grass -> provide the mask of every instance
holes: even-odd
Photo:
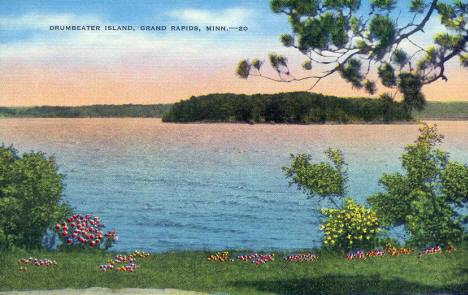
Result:
[[[424,110],[420,111],[414,111],[413,114],[414,117],[420,119],[468,119],[468,102],[428,102]]]
[[[207,262],[206,258],[214,253],[206,251],[182,251],[151,254],[149,257],[136,259],[140,267],[136,272],[126,273],[111,271],[101,272],[98,267],[117,254],[111,252],[55,251],[49,252],[44,250],[7,252],[0,253],[0,290],[50,289],[104,287],[113,289],[128,288],[174,288],[213,293],[234,294],[373,294],[431,293],[446,292],[461,294],[468,294],[468,247],[466,246],[453,252],[433,255],[425,255],[419,260],[415,252],[408,256],[390,257],[376,257],[365,260],[347,261],[344,256],[320,251],[315,251],[319,256],[318,260],[308,263],[285,262],[280,258],[285,253],[275,252],[275,261],[262,265],[256,265],[238,260],[234,262]],[[41,267],[28,266],[28,272],[18,272],[17,260],[31,256],[38,258],[48,258],[57,260],[57,266]],[[231,251],[228,256],[234,257],[242,253],[248,255],[249,251]]]

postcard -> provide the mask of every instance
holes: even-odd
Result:
[[[0,284],[0,294],[458,294],[468,293],[466,273],[468,194],[468,5],[462,1],[414,0],[410,1],[288,0],[190,1],[108,0],[0,0]]]

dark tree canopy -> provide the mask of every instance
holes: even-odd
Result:
[[[326,65],[328,70],[299,77],[291,74],[286,57],[272,52],[269,56],[270,65],[276,72],[276,76],[265,75],[262,71],[262,62],[257,59],[250,61],[246,59],[239,62],[236,72],[242,78],[257,76],[280,82],[290,82],[311,79],[311,89],[322,79],[338,72],[343,79],[356,88],[363,88],[372,95],[376,90],[376,82],[367,79],[370,69],[376,67],[381,85],[401,92],[404,101],[409,109],[423,107],[425,102],[424,97],[420,91],[423,86],[439,79],[447,80],[445,73],[447,61],[458,56],[462,66],[468,67],[468,5],[465,1],[455,0],[450,1],[422,0],[397,1],[393,0],[270,0],[270,7],[273,12],[286,15],[291,26],[291,32],[280,36],[281,43],[287,47],[294,47],[306,57],[302,66],[305,71],[314,71],[314,64]],[[438,16],[441,23],[447,31],[438,33],[433,37],[432,45],[426,48],[416,42],[415,36],[423,34],[430,19]]]

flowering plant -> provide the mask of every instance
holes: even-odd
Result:
[[[384,250],[392,256],[397,256],[401,254],[404,255],[408,255],[413,252],[416,251],[412,248],[407,248],[409,249],[403,248],[397,248],[391,245],[393,244],[390,243],[386,243],[385,245],[386,249]]]
[[[138,258],[145,258],[149,256],[149,254],[144,252],[134,251],[133,253],[127,256],[121,254],[117,255],[112,259],[107,260],[105,264],[99,266],[100,270],[104,272],[115,269],[116,272],[133,272],[140,267],[135,263]]]
[[[284,261],[297,262],[311,262],[316,260],[317,258],[318,260],[318,256],[314,254],[309,253],[307,254],[292,254],[284,255],[283,258]]]
[[[274,261],[274,253],[268,254],[264,254],[252,253],[254,254],[246,255],[238,255],[237,257],[238,259],[246,262],[249,261],[253,264],[260,265],[258,264],[263,264]]]
[[[41,259],[30,257],[28,258],[23,258],[17,261],[18,266],[19,264],[19,269],[17,269],[21,272],[26,272],[27,270],[26,264],[27,265],[33,265],[36,267],[44,266],[48,267],[53,265],[57,265],[57,263],[55,260],[51,260],[47,258]]]
[[[346,259],[351,260],[355,260],[356,258],[361,259],[366,259],[366,255],[363,250],[357,249],[356,250],[349,252],[347,256],[346,255]]]
[[[354,260],[357,258],[366,260],[369,257],[376,257],[391,256],[396,257],[400,255],[409,255],[416,251],[412,248],[397,248],[393,246],[389,243],[386,243],[385,248],[377,248],[373,250],[366,252],[359,249],[352,251],[347,254],[346,259],[350,260]],[[417,258],[421,258],[422,255],[429,255],[438,254],[443,252],[442,248],[438,245],[433,245],[435,246],[427,247],[419,251]],[[444,250],[446,252],[450,252],[456,249],[452,245]]]
[[[217,252],[216,254],[210,255],[211,256],[207,258],[207,261],[211,261],[228,262],[234,262],[234,259],[230,258],[228,258],[228,253],[230,252],[224,251],[222,252]]]
[[[105,250],[111,247],[113,243],[117,241],[118,238],[115,231],[110,231],[105,234],[101,229],[105,227],[98,217],[94,217],[88,214],[83,216],[76,214],[59,224],[56,224],[54,228],[55,231],[58,235],[64,245],[78,245],[99,248],[101,244]]]
[[[327,217],[321,224],[320,229],[324,231],[323,243],[325,247],[340,250],[349,250],[356,246],[363,248],[372,248],[375,239],[379,231],[379,223],[376,214],[369,209],[366,210],[364,206],[358,206],[354,200],[350,198],[346,198],[343,207],[340,209],[321,209],[320,213]]]

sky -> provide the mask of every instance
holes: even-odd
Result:
[[[140,104],[171,103],[193,96],[214,93],[270,93],[307,90],[314,82],[278,83],[255,77],[241,79],[235,73],[236,64],[243,58],[266,60],[269,52],[287,55],[293,73],[297,78],[308,74],[299,66],[305,58],[296,50],[282,46],[279,40],[279,34],[291,32],[286,16],[271,13],[268,0],[240,0],[236,1],[216,0],[179,0],[163,1],[141,0],[130,1],[116,0],[0,0],[0,106],[120,104]],[[447,72],[448,82],[439,81],[423,88],[428,101],[468,101],[468,72],[455,61],[449,64]],[[343,96],[368,96],[361,90],[354,89],[335,75],[321,81],[312,91],[320,93]],[[425,33],[414,38],[421,44],[429,44],[432,35],[443,29],[435,18],[430,20]],[[100,26],[100,30],[70,31],[52,30],[49,27],[63,25]],[[217,26],[244,27],[248,30],[231,30],[227,32],[209,32],[204,29],[211,25]],[[104,30],[104,26],[116,26],[132,25],[136,30],[128,31]],[[201,31],[171,31],[170,26],[197,26]],[[140,26],[166,26],[166,31],[141,31]],[[409,20],[402,7],[401,21]],[[321,72],[322,67],[314,67],[314,74]]]

